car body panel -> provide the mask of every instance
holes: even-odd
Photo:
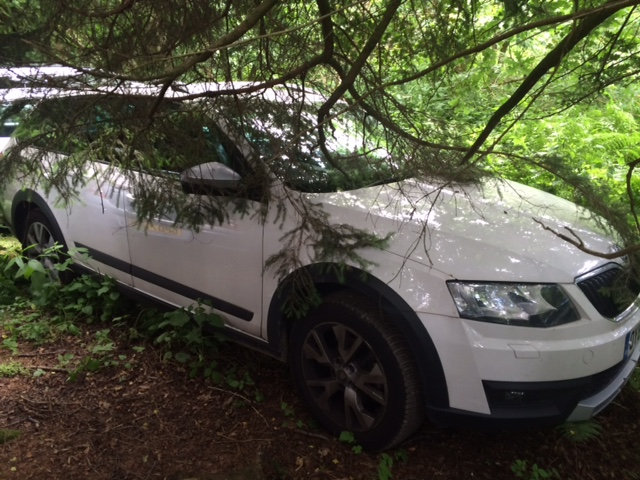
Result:
[[[597,218],[572,203],[514,182],[493,179],[466,185],[411,179],[347,191],[327,193],[305,193],[292,190],[273,178],[269,203],[249,199],[244,214],[233,210],[233,193],[229,194],[229,209],[222,223],[202,226],[197,232],[181,226],[172,215],[158,216],[149,222],[138,219],[134,194],[124,173],[97,162],[89,166],[77,200],[65,206],[26,179],[13,183],[3,192],[2,210],[16,224],[14,204],[26,187],[32,189],[48,204],[68,246],[87,247],[92,258],[76,257],[82,265],[112,276],[128,287],[170,305],[187,307],[202,299],[212,301],[214,309],[224,317],[228,327],[266,345],[273,343],[286,358],[286,343],[275,337],[287,334],[286,315],[272,311],[282,306],[277,297],[283,290],[283,281],[273,268],[265,268],[265,262],[288,245],[286,235],[299,225],[305,206],[319,205],[334,225],[345,224],[389,239],[385,248],[357,252],[370,263],[366,276],[383,286],[375,295],[393,292],[393,299],[384,304],[412,312],[418,324],[400,331],[428,337],[442,368],[444,386],[424,385],[424,389],[445,387],[449,410],[487,416],[496,414],[486,391],[486,381],[536,385],[586,379],[618,367],[625,373],[637,363],[639,345],[629,353],[628,335],[640,326],[640,310],[635,305],[617,319],[603,318],[576,284],[578,278],[610,262],[559,238],[558,232],[574,238],[589,249],[606,253],[616,250],[616,235]],[[453,280],[486,282],[547,283],[558,285],[574,305],[578,320],[546,329],[508,325],[461,318],[446,283]],[[580,407],[580,419],[601,408],[629,377],[627,373],[617,376],[601,389],[606,399],[595,396]],[[325,260],[315,258],[311,240],[302,236],[292,247],[299,263],[285,272],[291,279],[297,268],[313,267]],[[427,352],[411,350],[422,372],[430,369]],[[330,289],[357,288],[336,278]],[[249,144],[237,145],[249,157]],[[271,330],[275,317],[284,324]],[[569,412],[561,411],[560,419],[566,418]],[[402,314],[393,321],[406,321]]]
[[[230,212],[227,221],[219,225],[204,224],[197,232],[177,226],[172,218],[155,218],[148,224],[139,225],[133,208],[127,208],[128,238],[132,264],[136,267],[133,277],[134,288],[184,307],[191,305],[195,300],[177,292],[165,283],[161,286],[159,280],[153,281],[155,275],[208,295],[201,300],[210,300],[220,307],[216,309],[226,320],[227,324],[255,336],[260,336],[262,316],[262,290],[263,252],[262,248],[263,226],[256,218],[259,214],[260,206],[251,202],[248,213]],[[221,299],[228,305],[220,305]],[[159,263],[158,258],[166,259]],[[152,273],[145,275],[142,271]]]
[[[314,200],[321,202],[336,221],[365,226],[382,236],[393,234],[387,250],[438,270],[453,278],[468,280],[529,282],[572,283],[576,277],[604,263],[603,259],[588,254],[544,229],[544,225],[566,235],[568,226],[587,248],[607,253],[616,247],[594,221],[589,221],[590,213],[566,201],[514,182],[490,180],[478,185],[459,185],[451,186],[409,181],[354,191],[315,195]]]

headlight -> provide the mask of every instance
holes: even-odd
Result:
[[[518,284],[479,282],[465,282],[451,281],[447,283],[459,313],[462,318],[484,321],[509,325],[536,327],[550,327],[578,320],[579,317],[573,305],[565,293],[558,285],[550,284]]]

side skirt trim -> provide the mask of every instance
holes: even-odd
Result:
[[[224,313],[231,315],[247,322],[253,319],[254,313],[239,306],[218,298],[214,297],[203,292],[141,268],[80,243],[75,243],[77,247],[86,249],[89,256],[99,262],[143,280],[180,295],[191,299],[195,301],[201,300],[210,302],[212,307]]]

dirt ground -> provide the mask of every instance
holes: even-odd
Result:
[[[225,346],[222,353],[235,358],[257,385],[236,390],[200,378],[191,378],[181,365],[164,362],[158,349],[148,345],[143,350],[127,344],[114,353],[120,363],[93,373],[82,373],[71,382],[61,359],[86,355],[92,332],[88,331],[79,336],[71,336],[46,345],[21,344],[17,356],[0,349],[0,364],[20,362],[29,374],[0,378],[0,428],[17,431],[0,439],[0,479],[86,479],[107,480],[169,479],[173,480],[350,479],[535,479],[550,478],[583,480],[618,479],[640,479],[640,394],[630,387],[597,419],[602,431],[583,443],[570,438],[569,432],[558,428],[516,433],[489,433],[435,428],[427,423],[405,444],[386,454],[355,453],[350,445],[328,437],[314,425],[294,393],[285,366],[269,358],[233,345]],[[523,467],[518,477],[511,469],[516,463]],[[555,469],[557,475],[544,477]]]

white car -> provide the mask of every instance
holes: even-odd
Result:
[[[112,163],[91,157],[76,200],[65,207],[55,190],[48,194],[25,178],[5,186],[1,209],[23,243],[87,248],[91,258],[76,258],[81,267],[112,276],[124,289],[179,308],[203,299],[211,302],[233,339],[289,362],[298,389],[321,424],[334,433],[350,430],[365,448],[382,449],[398,444],[420,426],[425,414],[438,424],[540,425],[589,419],[612,401],[629,378],[639,359],[640,303],[637,287],[623,304],[612,297],[614,281],[623,273],[623,259],[609,260],[587,254],[552,233],[569,227],[588,248],[606,253],[615,249],[615,243],[584,210],[565,200],[513,182],[492,180],[475,185],[445,184],[368,172],[357,161],[341,164],[348,172],[338,172],[320,151],[313,132],[286,126],[292,91],[270,91],[238,131],[236,115],[216,106],[212,123],[203,128],[210,150],[177,166],[158,160],[166,190],[185,206],[213,200],[229,207],[221,222],[213,222],[195,230],[182,226],[178,212],[171,209],[141,221],[135,204],[153,173],[124,174]],[[334,228],[353,228],[388,238],[385,247],[356,250],[364,265],[354,261],[344,269],[331,255],[320,256],[300,224],[304,208],[320,208]],[[322,300],[302,316],[287,315],[285,307],[301,278],[311,283]],[[365,143],[353,125],[342,128],[338,123],[326,144],[337,158]],[[283,269],[265,268],[265,262],[287,247],[294,249],[296,262]],[[269,174],[268,192],[242,186],[255,170]],[[25,150],[24,155],[46,152],[42,159],[54,163],[61,149],[44,144]],[[80,111],[89,96],[63,97],[70,111]],[[368,161],[386,158],[379,144],[367,153]]]

